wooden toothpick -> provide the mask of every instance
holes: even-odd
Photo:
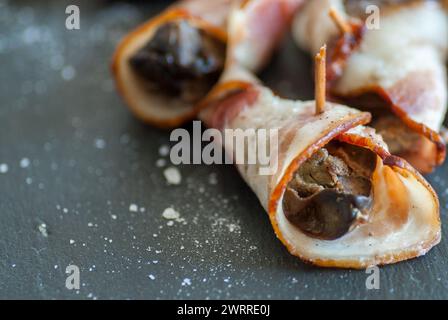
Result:
[[[315,60],[315,89],[316,111],[316,116],[324,112],[326,103],[326,45],[320,48],[320,52],[316,55]]]
[[[337,26],[342,34],[351,33],[352,31],[352,29],[349,23],[348,24],[344,17],[342,17],[340,13],[333,7],[332,7],[329,12],[329,15]]]

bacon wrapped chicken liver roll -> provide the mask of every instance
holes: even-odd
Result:
[[[390,154],[381,137],[371,128],[365,126],[370,120],[370,114],[335,103],[326,103],[324,113],[316,115],[314,101],[303,102],[286,100],[274,95],[270,90],[251,79],[251,75],[241,76],[245,73],[234,68],[227,78],[232,80],[217,87],[212,105],[201,113],[201,117],[208,126],[222,131],[224,136],[229,129],[248,131],[255,130],[242,145],[245,150],[235,150],[234,145],[226,145],[226,151],[237,158],[237,152],[242,152],[246,156],[257,151],[260,146],[268,146],[272,168],[278,168],[270,174],[264,174],[260,169],[265,167],[266,163],[236,164],[240,174],[256,194],[268,214],[276,235],[293,255],[313,264],[326,267],[357,268],[393,263],[423,255],[440,241],[441,233],[438,197],[423,177],[404,160]],[[278,144],[273,144],[268,134],[265,140],[257,138],[259,129],[278,130]],[[245,80],[236,83],[238,76]],[[256,142],[256,148],[248,142]]]
[[[143,121],[161,127],[175,127],[195,117],[199,111],[207,105],[203,102],[220,77],[229,58],[226,52],[230,52],[248,68],[253,71],[260,69],[269,57],[275,43],[263,41],[265,36],[281,36],[302,0],[281,0],[277,1],[265,0],[212,0],[183,0],[176,4],[130,33],[119,45],[113,58],[112,70],[119,90],[131,110]],[[227,44],[227,24],[229,11],[235,5],[237,9],[234,40],[231,46]],[[261,12],[269,21],[259,21],[258,17]]]
[[[227,153],[233,156],[236,165],[241,175],[254,192],[267,212],[276,235],[293,255],[313,264],[326,267],[357,268],[393,263],[423,255],[440,241],[441,233],[438,198],[434,191],[421,175],[404,160],[390,154],[387,146],[375,130],[366,126],[371,120],[371,114],[342,105],[325,101],[325,49],[317,56],[316,89],[316,101],[293,101],[280,98],[262,84],[246,67],[243,59],[232,59],[216,87],[212,91],[207,100],[208,107],[201,112],[200,117],[209,127],[220,130],[225,139],[224,146]],[[235,144],[226,142],[234,141],[225,135],[230,133],[242,133],[246,140]],[[250,162],[250,156],[255,154],[267,156],[270,161],[260,160]],[[231,14],[229,30],[239,21]],[[234,33],[230,33],[229,43],[233,42]]]
[[[302,11],[297,14],[293,27],[295,38],[301,47],[313,53],[324,43],[329,43],[332,53],[329,58],[328,93],[332,98],[371,112],[373,116],[372,125],[388,144],[391,153],[403,157],[422,173],[428,173],[445,160],[445,144],[440,133],[447,106],[447,83],[445,66],[448,44],[448,17],[445,2],[426,0],[370,0],[366,1],[350,0],[313,0],[307,2]],[[346,21],[338,25],[328,14],[332,7]],[[366,11],[370,5],[376,5],[380,12],[379,19],[375,15],[375,6]]]

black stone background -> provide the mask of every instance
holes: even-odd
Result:
[[[364,283],[368,275],[363,271],[321,269],[306,265],[288,253],[274,235],[265,212],[232,166],[179,166],[183,179],[180,186],[167,186],[162,169],[156,166],[160,146],[169,145],[169,133],[143,125],[130,114],[115,91],[109,70],[110,58],[116,44],[123,35],[141,22],[160,11],[168,3],[163,1],[0,1],[0,163],[8,166],[7,172],[0,174],[0,298],[126,299],[130,298],[167,299],[222,299],[226,298],[281,299],[312,299],[447,298],[447,239],[445,230],[443,241],[425,257],[381,268],[381,290],[367,290]],[[290,97],[310,99],[313,93],[311,60],[288,40],[261,78],[275,90]],[[440,196],[442,222],[446,225],[447,165],[428,177]],[[77,4],[81,11],[81,31],[65,30],[65,9],[68,4]],[[65,288],[65,268],[72,263],[80,267],[81,289],[71,291]],[[184,221],[168,226],[161,213],[170,205],[179,211]],[[130,204],[145,208],[144,212],[129,212]],[[46,224],[47,235],[38,227]]]

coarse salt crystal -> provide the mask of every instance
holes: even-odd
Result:
[[[167,156],[169,154],[170,150],[169,146],[167,145],[164,145],[160,146],[159,150],[159,154],[162,156]]]
[[[185,278],[182,282],[182,286],[190,286],[191,284],[191,279],[187,278]]]
[[[104,149],[106,147],[106,143],[105,140],[99,138],[97,139],[96,139],[94,143],[96,148],[100,149]]]
[[[38,228],[39,232],[43,235],[41,236],[48,237],[47,225],[44,223],[42,223],[38,225]]]
[[[180,218],[180,213],[174,209],[170,207],[171,208],[166,208],[162,214],[163,218],[170,220],[176,220]]]
[[[158,159],[156,162],[156,166],[160,168],[165,166],[166,164],[166,160],[162,158]]]
[[[9,168],[8,165],[3,163],[4,164],[0,164],[0,173],[7,173]]]
[[[73,79],[76,75],[76,71],[73,66],[65,66],[61,71],[61,75],[64,80],[69,81]]]
[[[175,185],[179,185],[181,182],[182,178],[180,172],[177,168],[174,167],[170,167],[164,170],[164,175],[168,183],[168,184]]]
[[[20,167],[23,168],[27,168],[30,164],[30,160],[27,158],[22,158],[20,162]]]
[[[215,173],[211,173],[208,178],[208,180],[209,184],[214,185],[216,185],[218,182],[217,174]]]

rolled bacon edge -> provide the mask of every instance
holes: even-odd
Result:
[[[293,17],[303,0],[236,0],[183,0],[170,7],[159,15],[140,26],[126,36],[118,46],[113,57],[112,70],[118,89],[131,111],[141,120],[152,125],[164,128],[176,127],[196,117],[200,110],[208,106],[204,101],[228,64],[236,62],[253,72],[259,71],[269,59],[277,43],[289,28]],[[228,44],[228,23],[229,19],[233,19],[232,41]],[[260,16],[268,21],[260,23]]]
[[[201,112],[201,119],[210,127],[218,129],[224,133],[226,129],[278,129],[278,168],[273,175],[260,175],[260,164],[236,165],[241,175],[257,196],[268,214],[276,235],[292,254],[312,264],[325,267],[354,268],[358,269],[376,265],[390,264],[423,255],[440,242],[441,234],[438,198],[434,191],[421,175],[404,160],[390,154],[380,136],[376,135],[374,130],[365,126],[370,120],[370,114],[335,103],[327,103],[325,112],[315,116],[315,101],[306,102],[285,100],[275,95],[248,75],[241,77],[244,72],[232,70],[226,77],[227,81],[218,85],[208,101],[209,107]],[[372,203],[370,211],[364,221],[332,239],[326,239],[324,234],[319,233],[323,228],[317,227],[317,234],[311,235],[286,216],[285,209],[289,204],[286,198],[286,191],[297,173],[316,153],[334,143],[362,149],[372,154],[376,162],[370,178]],[[330,198],[327,208],[338,208],[338,198]],[[225,150],[235,155],[235,150]]]
[[[381,6],[380,28],[376,30],[368,30],[364,22],[357,17],[351,17],[342,0],[315,0],[307,2],[303,10],[297,14],[292,28],[298,45],[313,54],[324,42],[332,45],[328,63],[328,93],[331,99],[349,104],[373,113],[373,125],[389,145],[391,152],[404,158],[422,173],[429,173],[444,162],[446,154],[445,142],[440,133],[448,102],[446,90],[447,84],[445,64],[448,51],[448,17],[447,12],[438,1],[402,1],[400,5]],[[353,33],[342,35],[327,13],[333,6],[352,24]],[[392,117],[384,117],[386,110],[390,110]]]

